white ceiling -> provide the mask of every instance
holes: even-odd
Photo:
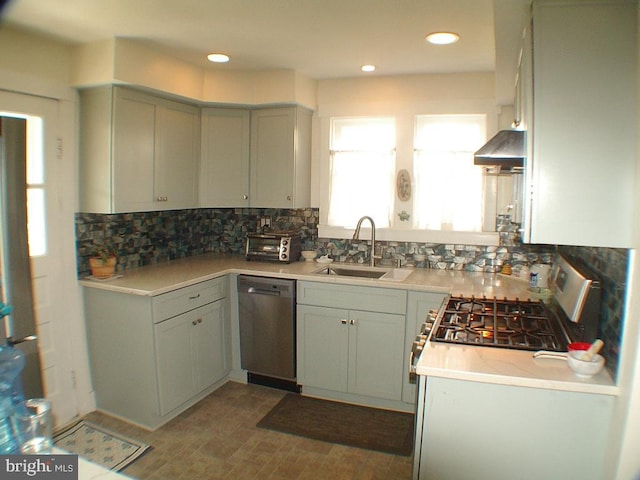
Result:
[[[508,97],[517,59],[524,11],[530,0],[136,0],[10,0],[1,14],[7,24],[48,34],[70,43],[86,43],[116,37],[128,37],[155,45],[170,54],[206,68],[245,69],[293,69],[314,79],[323,79],[362,76],[360,65],[374,64],[378,67],[374,75],[497,71],[497,90],[505,90]],[[426,34],[437,30],[455,31],[461,35],[460,42],[450,46],[433,47],[424,40]],[[231,63],[216,66],[206,61],[206,53],[225,52],[231,56]]]

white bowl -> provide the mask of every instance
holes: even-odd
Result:
[[[317,259],[316,258],[316,262],[322,264],[328,264],[333,262],[335,260],[323,256]]]
[[[315,251],[306,251],[306,250],[301,252],[302,257],[307,261],[313,261],[313,259],[315,259],[317,255],[317,252]]]
[[[570,351],[567,355],[567,362],[572,371],[579,377],[590,377],[600,372],[603,368],[605,363],[605,358],[598,354],[589,361],[580,360],[585,351]]]

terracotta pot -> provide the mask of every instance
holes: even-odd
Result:
[[[98,279],[104,279],[109,278],[113,276],[115,272],[116,261],[116,257],[109,257],[106,261],[99,257],[89,257],[89,264],[92,274],[92,276]]]

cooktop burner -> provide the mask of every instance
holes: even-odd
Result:
[[[567,342],[559,323],[541,301],[533,301],[465,298],[451,296],[431,338],[432,341],[499,347],[526,350],[566,351]]]

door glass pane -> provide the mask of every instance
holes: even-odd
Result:
[[[28,214],[27,223],[28,234],[29,252],[30,256],[43,256],[46,252],[45,212],[45,202],[44,189],[40,188],[27,188],[27,210]]]
[[[44,166],[43,144],[44,140],[43,119],[39,117],[11,112],[0,112],[2,116],[18,118],[23,118],[27,120],[27,142],[26,175],[27,185],[28,239],[30,256],[40,256],[45,255],[47,246],[46,237],[45,211]]]

